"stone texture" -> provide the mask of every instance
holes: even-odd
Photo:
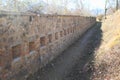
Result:
[[[0,78],[3,80],[24,80],[26,76],[33,73],[39,69],[37,68],[40,68],[44,66],[53,59],[57,56],[63,51],[76,40],[78,39],[80,35],[81,35],[89,28],[93,25],[95,24],[96,20],[94,17],[88,17],[65,15],[40,15],[40,16],[32,14],[31,15],[23,14],[25,15],[11,14],[8,16],[9,15],[1,16],[0,19]],[[16,56],[18,57],[13,57],[18,53],[20,54],[18,55]],[[16,46],[19,45],[19,47]],[[17,48],[22,48],[20,49]]]

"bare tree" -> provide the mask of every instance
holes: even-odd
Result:
[[[106,0],[105,3],[105,20],[106,18],[106,14],[109,13],[109,14],[113,13],[119,9],[120,0]]]
[[[105,20],[106,18],[107,8],[108,0],[106,0],[105,3]]]
[[[69,4],[70,5],[69,3],[71,3],[71,0],[50,0],[52,1],[47,0],[47,2],[46,2],[43,0],[6,0],[5,4],[7,4],[3,6],[2,4],[2,7],[0,3],[0,8],[3,9],[5,9],[5,11],[21,12],[28,12],[28,11],[36,13],[42,13],[40,12],[44,13],[44,12],[48,14],[50,13],[54,14],[58,13],[56,14],[70,14],[85,15],[89,15],[90,11],[89,12],[89,7],[86,7],[86,4],[84,2],[88,0],[72,0],[72,3],[75,4],[76,8],[76,11],[75,9],[73,10],[68,8]],[[4,1],[5,0],[0,0],[0,1]],[[61,4],[61,5],[59,4],[60,2]],[[44,4],[41,3],[43,2]]]
[[[119,6],[119,2],[120,1],[116,0],[116,12],[118,10]]]

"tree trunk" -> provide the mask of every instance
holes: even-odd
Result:
[[[107,7],[107,2],[109,1],[106,0],[105,5],[105,19],[106,19]]]
[[[116,0],[116,12],[118,10],[119,4],[118,0]]]

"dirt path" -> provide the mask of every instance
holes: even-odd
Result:
[[[102,23],[97,23],[94,27],[90,29],[85,33],[83,37],[82,37],[71,46],[59,56],[45,67],[40,70],[36,73],[28,78],[28,80],[89,80],[90,76],[91,73],[90,72],[87,76],[86,69],[88,73],[88,70],[84,67],[88,64],[85,64],[88,62],[89,58],[89,56],[93,53],[94,53],[95,48],[100,44],[100,40],[102,36],[100,28],[100,24]]]

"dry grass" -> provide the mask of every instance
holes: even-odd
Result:
[[[93,72],[92,80],[120,80],[120,45],[117,45],[117,46],[110,50],[103,52],[98,51],[98,52],[95,57],[94,66],[94,74]]]
[[[93,67],[94,67],[94,71],[92,76],[92,80],[120,80],[120,21],[119,23],[120,19],[120,11],[119,11],[113,15],[107,17],[109,18],[103,22],[102,28],[101,28],[103,32],[103,36],[102,40],[103,40],[101,45],[99,49],[97,50],[99,51],[96,51]]]

